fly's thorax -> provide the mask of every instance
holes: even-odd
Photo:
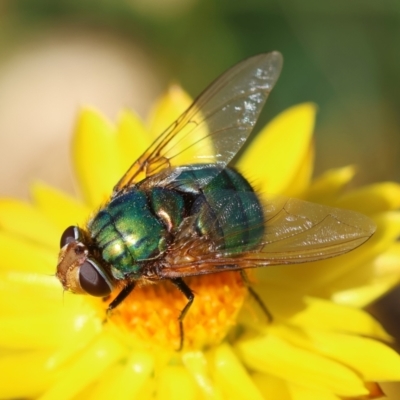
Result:
[[[88,224],[88,231],[94,244],[99,250],[103,259],[111,266],[111,273],[115,279],[122,279],[128,276],[134,279],[140,279],[143,263],[160,255],[167,247],[168,229],[153,210],[149,194],[142,190],[132,189],[111,200],[104,208],[100,210]]]

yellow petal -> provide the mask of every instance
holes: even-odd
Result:
[[[398,280],[398,272],[393,270],[400,260],[394,253],[385,263],[395,263],[390,267],[386,267],[386,277],[384,270],[380,271],[379,262],[382,266],[383,255],[390,251],[400,234],[400,213],[393,211],[376,215],[374,218],[377,224],[377,230],[370,240],[365,244],[347,255],[343,256],[341,260],[349,260],[347,271],[344,268],[341,273],[330,277],[330,284],[325,286],[324,295],[331,298],[337,298],[335,293],[342,292],[346,292],[350,294],[349,290],[360,288],[357,296],[355,292],[352,302],[348,296],[348,304],[360,305],[361,304],[366,305],[380,297],[383,291],[392,287]],[[324,265],[332,265],[328,259]],[[322,292],[315,292],[314,294],[322,295]],[[388,274],[391,268],[392,274]]]
[[[57,379],[55,372],[48,362],[51,359],[52,351],[33,351],[31,352],[20,352],[0,357],[0,373],[2,377],[0,387],[0,398],[5,399],[28,398],[35,398]],[[23,384],[21,384],[21,377],[23,377]]]
[[[53,249],[58,249],[59,245],[59,241],[60,231],[55,224],[36,208],[29,204],[21,201],[9,199],[0,199],[0,226],[3,232],[6,231],[15,235],[21,236],[21,238],[27,239],[35,243],[43,245]]]
[[[189,372],[189,371],[182,366],[176,366],[170,365],[163,368],[158,379],[156,400],[174,400],[179,399],[196,400],[200,393],[200,391],[193,377]]]
[[[2,306],[0,309],[0,315],[3,316],[29,315],[38,311],[45,312],[56,312],[62,303],[62,289],[59,282],[54,276],[33,274],[15,271],[0,272],[0,283],[1,287],[0,294],[0,303]]]
[[[0,331],[0,347],[12,349],[28,349],[56,347],[62,347],[64,356],[60,353],[57,359],[64,359],[78,350],[86,342],[101,331],[101,319],[94,315],[94,311],[82,297],[76,296],[63,296],[59,287],[57,296],[44,285],[38,286],[44,288],[36,296],[31,294],[32,290],[27,290],[26,293],[21,291],[25,286],[15,284],[13,296],[6,290],[1,293],[0,299],[3,306],[0,317],[0,324],[5,328]],[[4,295],[9,295],[9,299],[3,299]]]
[[[31,190],[34,202],[38,209],[52,221],[54,222],[61,231],[71,225],[83,225],[86,221],[90,213],[90,209],[73,198],[58,190],[40,182],[37,182],[31,186]]]
[[[400,277],[392,276],[378,279],[363,286],[354,287],[348,290],[339,290],[332,294],[331,299],[339,304],[347,305],[362,308],[369,305],[398,285]]]
[[[398,274],[398,266],[400,263],[400,243],[396,240],[387,250],[376,257],[373,261],[375,271],[374,271],[377,277],[384,276],[392,276]]]
[[[269,334],[274,334],[294,345],[312,352],[316,352],[351,368],[359,373],[364,381],[383,381],[400,380],[400,356],[392,349],[388,346],[376,340],[368,338],[348,334],[345,329],[336,328],[329,331],[311,328],[308,326],[300,330],[294,327],[281,325],[279,326],[274,326],[269,330]],[[346,316],[347,315],[343,315],[343,320]]]
[[[342,195],[336,202],[337,207],[352,209],[368,215],[386,211],[394,210],[400,208],[400,185],[393,182],[386,182],[367,186],[357,189]]]
[[[168,90],[167,94],[162,97],[156,104],[150,114],[149,129],[152,139],[156,138],[174,122],[191,104],[192,100],[188,94],[178,85],[171,85]]]
[[[46,314],[30,316],[14,317],[0,317],[0,323],[2,327],[0,331],[0,346],[4,348],[25,349],[35,349],[53,347],[62,344],[62,341],[65,337],[60,338],[60,327],[67,328],[70,321],[66,321],[56,317],[56,314]]]
[[[2,254],[0,261],[0,271],[20,271],[33,272],[37,274],[55,274],[57,250],[52,251],[48,248],[36,245],[36,244],[23,240],[17,236],[14,236],[0,232],[0,246]],[[59,241],[59,237],[55,236],[50,240]],[[55,242],[53,246],[55,248]]]
[[[210,400],[220,400],[224,399],[224,398],[218,387],[214,384],[211,378],[210,373],[208,362],[203,352],[197,351],[199,352],[188,352],[182,355],[182,360],[184,365],[193,377],[200,389],[205,399]]]
[[[336,302],[362,308],[376,300],[396,286],[399,282],[400,278],[398,271],[398,267],[400,264],[400,243],[394,242],[388,249],[369,261],[361,264],[344,275],[334,282],[331,298]]]
[[[103,334],[96,339],[84,352],[71,362],[69,366],[64,368],[57,381],[52,385],[48,389],[39,400],[63,400],[71,399],[88,385],[95,381],[107,367],[114,363],[121,357],[124,352],[122,345],[109,335]]]
[[[123,364],[114,364],[105,369],[96,381],[91,384],[87,385],[78,395],[73,398],[73,400],[100,400],[113,398],[113,394],[111,394],[111,388],[115,388],[115,383],[119,378],[124,368]]]
[[[75,360],[77,356],[80,357],[82,351],[91,346],[91,343],[102,333],[104,321],[101,319],[93,316],[93,311],[91,314],[86,308],[84,302],[80,302],[81,306],[71,309],[68,304],[64,307],[69,310],[66,313],[66,319],[69,319],[71,322],[65,334],[66,337],[63,343],[57,349],[49,361],[54,368],[64,368],[65,365],[69,365],[71,360]]]
[[[299,385],[323,391],[331,391],[341,396],[360,396],[368,393],[358,375],[350,369],[332,360],[289,344],[280,338],[271,334],[267,336],[244,340],[238,343],[236,347],[245,364],[250,368],[254,370],[273,375]]]
[[[72,144],[74,165],[77,176],[85,201],[92,207],[97,207],[109,197],[114,186],[121,177],[121,170],[120,157],[116,140],[115,128],[103,117],[93,110],[85,109],[80,113]]]
[[[264,400],[262,395],[248,374],[243,365],[234,353],[229,345],[225,344],[221,344],[215,351],[214,361],[215,363],[215,378],[224,392],[226,397],[232,400]]]
[[[143,389],[154,373],[154,362],[153,358],[149,353],[143,352],[134,352],[123,365],[113,365],[112,368],[107,369],[99,379],[98,383],[91,391],[87,399],[94,400],[108,400],[114,398],[120,400],[129,400],[138,398],[143,399],[142,392]]]
[[[338,397],[333,393],[329,391],[325,391],[317,390],[299,385],[294,384],[289,385],[290,396],[291,400],[309,400],[313,399],[320,400],[340,400],[343,398]]]
[[[315,152],[313,144],[311,144],[304,158],[301,162],[299,167],[295,175],[292,180],[292,182],[288,184],[287,190],[285,192],[286,196],[297,197],[304,197],[304,191],[306,190],[310,183],[313,171]]]
[[[138,116],[130,110],[124,110],[119,114],[118,123],[118,128],[116,140],[119,147],[121,168],[121,177],[128,169],[150,145],[152,141],[151,136]]]
[[[257,136],[250,144],[237,163],[237,167],[249,177],[251,181],[255,181],[257,187],[265,193],[282,194],[289,193],[290,189],[289,187],[295,178],[299,169],[306,158],[310,150],[310,144],[313,131],[316,111],[315,105],[311,103],[305,103],[287,109],[272,120]]]
[[[291,323],[305,328],[331,331],[351,333],[364,336],[368,336],[387,341],[393,340],[386,332],[379,322],[363,310],[352,307],[336,304],[330,301],[308,297],[305,299],[307,307],[304,311],[298,313],[290,319]]]
[[[356,172],[354,166],[345,166],[347,167],[329,170],[325,172],[311,183],[309,188],[307,189],[304,197],[309,201],[321,204],[332,205],[336,202],[337,196],[353,178]]]
[[[35,314],[19,316],[0,317],[0,324],[2,328],[0,331],[0,344],[3,348],[26,349],[35,349],[61,346],[67,342],[71,337],[72,329],[77,318],[76,316],[64,311],[60,305],[58,313],[46,313],[38,311]],[[95,321],[86,318],[86,322],[91,324]]]
[[[287,382],[282,379],[277,378],[271,375],[261,373],[257,372],[252,375],[252,378],[254,382],[263,395],[265,400],[266,399],[289,400],[293,400],[289,391]]]
[[[400,356],[394,350],[380,342],[372,339],[331,332],[325,332],[307,329],[305,332],[307,337],[315,351],[328,357],[336,360],[350,367],[359,373],[365,381],[400,381]]]

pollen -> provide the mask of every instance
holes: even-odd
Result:
[[[143,285],[134,289],[130,295],[108,315],[106,323],[115,328],[124,335],[126,340],[134,347],[135,343],[155,349],[159,348],[177,350],[181,341],[178,317],[188,300],[170,281],[161,281],[154,284]],[[195,350],[214,345],[220,343],[236,322],[236,317],[242,306],[247,293],[247,288],[239,272],[225,272],[221,273],[185,278],[185,282],[196,296],[183,321],[183,350]],[[119,292],[115,292],[112,297],[103,303],[104,311],[110,302]]]

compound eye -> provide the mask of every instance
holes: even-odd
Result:
[[[81,266],[79,272],[79,279],[81,287],[87,294],[98,297],[103,297],[107,296],[111,293],[112,289],[111,283],[107,279],[105,275],[101,270],[99,266],[92,260],[88,259]]]
[[[79,228],[76,226],[69,226],[64,232],[61,237],[60,242],[60,248],[63,248],[65,245],[78,240],[80,236]]]

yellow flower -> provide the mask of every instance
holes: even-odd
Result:
[[[392,340],[379,324],[360,308],[380,296],[398,282],[399,246],[396,241],[400,231],[400,187],[393,183],[377,184],[344,193],[343,189],[354,174],[354,167],[332,170],[311,183],[313,156],[312,135],[315,113],[314,104],[302,104],[279,114],[254,140],[236,165],[261,191],[300,197],[323,203],[362,211],[377,222],[378,232],[362,247],[338,258],[303,265],[261,268],[250,275],[253,286],[275,319],[269,322],[253,297],[246,298],[247,289],[238,273],[224,273],[190,278],[190,285],[197,297],[185,320],[185,349],[178,353],[179,333],[177,317],[186,299],[166,282],[136,289],[107,320],[105,310],[109,301],[65,293],[54,275],[60,235],[70,224],[82,224],[108,197],[114,185],[136,157],[144,151],[154,137],[186,108],[191,100],[175,86],[154,110],[150,128],[146,128],[132,112],[121,112],[116,128],[93,110],[81,111],[73,143],[74,164],[83,200],[76,200],[42,183],[35,183],[32,188],[33,205],[12,199],[1,199],[0,204],[0,247],[2,256],[0,266],[0,398],[81,399],[228,399],[331,400],[343,398],[370,398],[379,395],[379,387],[373,382],[400,379],[400,357],[382,342]]]

